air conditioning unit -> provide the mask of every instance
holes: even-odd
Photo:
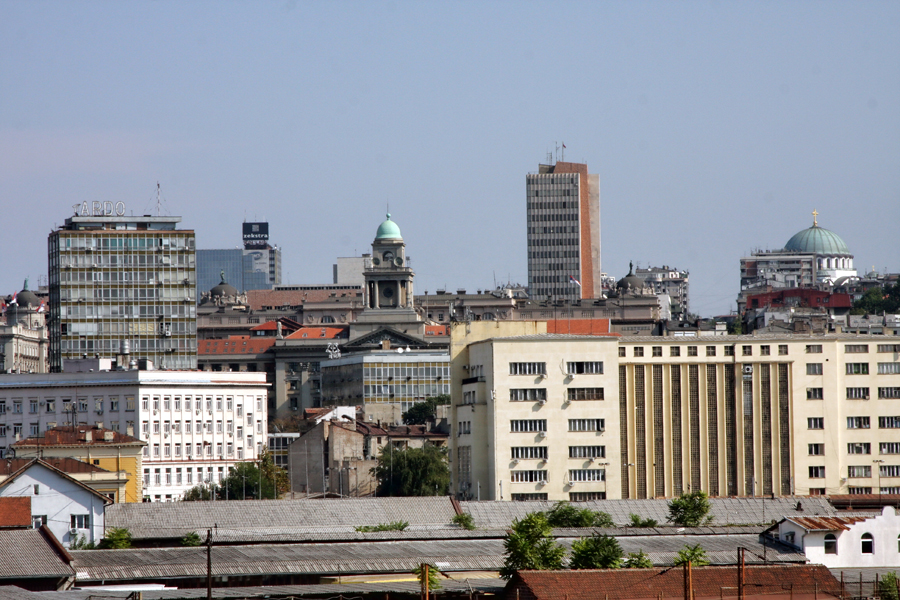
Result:
[[[548,481],[546,480],[541,480],[539,483],[539,485],[544,486],[548,484]]]
[[[153,411],[153,415],[158,415],[158,409],[154,409]]]
[[[201,409],[197,409],[195,412],[196,415],[200,415],[201,413]]]
[[[541,431],[539,435],[539,437],[544,438],[548,437],[547,436],[547,432],[545,431]]]
[[[540,375],[540,379],[546,379],[548,377],[546,373],[541,373]]]
[[[70,534],[70,535],[74,536],[78,535],[78,529],[76,528],[71,528],[69,532]]]
[[[164,433],[164,438],[168,438],[169,437],[169,433]]]
[[[570,381],[575,379],[576,377],[577,376],[573,373],[567,373],[567,377],[571,380]]]
[[[172,335],[172,333],[170,329],[165,329],[163,335],[166,337],[171,337]]]
[[[753,372],[753,366],[751,365],[744,365],[743,368],[743,373],[746,374],[752,374]]]
[[[547,401],[546,399],[543,399],[539,400],[539,402],[540,405],[544,405],[548,402]]]
[[[589,462],[594,463],[596,461],[596,457],[590,457]]]
[[[513,459],[513,464],[516,465],[520,463],[520,459]]]
[[[102,409],[98,409],[97,411],[96,409],[96,414],[101,415],[102,415],[104,411]]]
[[[605,427],[601,427],[598,431],[598,433],[605,433]]]

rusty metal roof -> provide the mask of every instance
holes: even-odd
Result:
[[[808,532],[819,531],[840,531],[849,530],[849,526],[866,520],[875,516],[873,515],[868,517],[864,516],[815,516],[801,517],[793,516],[785,519],[803,528]]]

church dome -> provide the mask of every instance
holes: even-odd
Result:
[[[210,296],[214,298],[216,297],[231,296],[237,296],[239,293],[235,287],[227,283],[223,271],[221,274],[221,282],[215,286],[210,291]]]
[[[640,293],[646,285],[645,281],[633,273],[633,266],[630,262],[630,267],[628,275],[619,280],[616,285],[616,289],[621,293],[625,292],[629,292],[633,294]]]
[[[26,278],[23,290],[17,293],[16,298],[16,302],[19,308],[24,310],[30,308],[35,310],[39,307],[41,302],[37,296],[33,292],[28,289],[28,281]]]
[[[851,254],[846,244],[837,234],[814,223],[812,227],[799,232],[792,236],[785,246],[785,251],[827,255],[847,255]]]
[[[384,239],[402,239],[401,233],[399,227],[391,219],[390,213],[387,213],[385,222],[382,222],[378,228],[375,239],[377,240]]]

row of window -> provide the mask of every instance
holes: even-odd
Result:
[[[510,401],[534,402],[535,401],[545,402],[547,399],[547,392],[545,388],[524,388],[522,389],[510,389]],[[567,401],[600,400],[604,400],[604,393],[603,388],[567,388]],[[469,403],[474,404],[474,391],[470,402],[466,402],[466,398],[464,396],[464,404]]]
[[[605,431],[605,419],[568,419],[568,431],[573,432],[601,432]],[[547,419],[520,419],[510,421],[510,432],[547,432]]]
[[[567,475],[567,483],[570,484],[578,482],[600,482],[605,481],[605,469],[569,469]],[[542,483],[546,484],[549,480],[547,470],[514,470],[510,472],[510,481],[513,483]]]
[[[153,444],[152,449],[152,454],[153,458],[169,458],[173,457],[178,458],[183,457],[188,458],[205,456],[212,457],[212,444],[208,442],[195,444]],[[231,441],[224,445],[224,450],[227,456],[231,457],[235,456],[234,445]],[[216,443],[216,456],[221,457],[223,456],[223,443]],[[237,459],[244,459],[244,447],[238,444],[237,451]],[[248,450],[253,447],[253,440],[252,436],[248,436],[246,442]],[[143,449],[143,454],[146,458],[150,456],[150,447],[146,445]],[[262,449],[261,444],[257,444],[257,453],[261,455]]]
[[[847,429],[870,429],[870,417],[866,416],[855,416],[853,417],[847,417]],[[878,429],[889,429],[900,428],[900,416],[885,416],[883,417],[878,417]],[[813,430],[824,429],[824,417],[810,417],[807,419],[808,425],[808,429]]]
[[[184,471],[185,479],[182,478],[182,468],[176,466],[173,479],[173,468],[165,468],[164,473],[161,468],[157,468],[153,469],[153,482],[156,486],[167,485],[180,485],[184,484],[191,485],[194,483],[194,467],[187,467]],[[204,478],[204,471],[203,467],[196,467],[197,483],[209,483],[213,481],[214,470],[213,467],[207,467]],[[151,486],[151,470],[145,467],[143,475],[145,488]],[[219,466],[218,469],[218,482],[221,483],[224,477],[224,467]],[[229,467],[230,472],[234,467]]]
[[[526,446],[524,447],[511,447],[511,459],[516,460],[533,459],[544,460],[548,459],[548,446]],[[568,446],[568,458],[605,458],[605,446]]]
[[[599,500],[606,500],[606,492],[590,491],[592,492],[569,492],[569,502],[583,502]],[[512,501],[548,501],[548,493],[514,493],[510,495]]]
[[[867,442],[851,442],[847,444],[847,454],[867,455],[871,454],[871,443]],[[900,454],[900,442],[884,442],[879,444],[879,454]],[[825,448],[823,443],[812,443],[808,445],[808,454],[812,456],[825,454]]]
[[[547,374],[546,362],[511,362],[509,365],[509,375],[533,375],[538,376]],[[603,374],[603,361],[571,361],[566,363],[566,374],[570,375],[581,374]]]
[[[202,421],[200,420],[194,421],[188,420],[183,422],[184,428],[184,433],[188,434],[193,433],[213,433],[213,420]],[[182,433],[182,421],[162,421],[162,429],[160,421],[153,421],[152,426],[152,433],[157,434]],[[142,421],[142,430],[144,437],[150,434],[150,422]],[[234,422],[228,419],[225,423],[225,431],[232,433],[235,431]],[[216,420],[216,433],[223,433],[223,420]],[[262,420],[256,420],[256,433],[263,434]],[[249,429],[253,424],[253,415],[248,413],[246,422]],[[242,436],[243,432],[243,427],[238,421],[237,432],[238,436]]]
[[[851,344],[845,346],[845,353],[869,353],[869,348],[867,344]],[[900,353],[900,344],[877,344],[878,353]],[[823,346],[819,344],[810,344],[805,347],[805,353],[823,353]],[[759,356],[771,356],[771,346],[764,344],[759,346]],[[753,356],[753,345],[741,345],[741,356]],[[652,357],[663,357],[663,346],[651,346]],[[705,353],[707,357],[717,356],[717,346],[705,346]],[[645,357],[645,348],[637,345],[633,350],[633,357]],[[681,356],[681,348],[677,346],[669,346],[669,355],[673,357]],[[735,356],[735,346],[723,346],[724,356]],[[777,350],[780,356],[788,355],[788,344],[779,344]],[[698,356],[698,346],[687,346],[687,356]],[[619,347],[619,357],[626,357],[626,347]]]
[[[868,478],[872,477],[872,465],[857,465],[855,466],[848,466],[848,478]],[[879,465],[879,477],[900,477],[900,465]],[[809,466],[808,473],[810,478],[825,478],[825,466]]]
[[[113,412],[120,411],[123,407],[126,412],[135,411],[135,396],[124,396],[122,403],[117,395],[109,398],[98,397],[88,398],[79,398],[74,403],[71,398],[61,398],[59,406],[55,398],[47,398],[43,399],[31,398],[27,400],[28,414],[36,414],[40,412],[40,407],[44,407],[44,413],[56,413],[58,405],[64,413],[96,411],[101,413],[106,409]],[[148,396],[141,399],[142,410],[150,410],[151,405],[153,410],[170,410],[181,411],[183,406],[185,411],[202,410],[203,404],[203,399],[198,397],[194,400],[190,397],[176,397],[153,397],[152,402]],[[216,397],[215,402],[215,411],[232,410],[234,401],[232,397],[224,397]],[[22,414],[26,400],[22,399],[11,399],[12,414]],[[208,396],[205,400],[205,407],[207,411],[213,411],[213,398]],[[0,414],[7,414],[7,399],[0,399]],[[237,416],[243,416],[243,404],[237,404]],[[262,410],[262,397],[256,399],[257,410]]]

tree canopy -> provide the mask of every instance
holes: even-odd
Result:
[[[504,566],[500,570],[500,576],[505,579],[510,579],[518,570],[539,570],[560,569],[565,552],[564,548],[555,541],[551,534],[552,529],[545,514],[541,512],[535,512],[527,515],[521,519],[515,519],[510,530],[504,540],[505,556]]]
[[[229,474],[219,483],[199,484],[187,491],[182,498],[185,501],[218,500],[265,499],[274,499],[279,497],[290,490],[289,476],[284,469],[275,465],[273,456],[266,448],[257,461],[249,461],[239,462],[230,468]]]
[[[450,474],[446,449],[427,443],[423,448],[411,448],[402,450],[394,449],[389,445],[384,447],[379,454],[376,466],[371,470],[378,482],[377,491],[378,496],[432,496],[449,494]]]
[[[625,559],[624,564],[624,568],[652,568],[654,565],[649,556],[642,549],[637,552],[629,553]]]
[[[712,517],[707,515],[711,509],[711,505],[706,492],[700,490],[692,492],[686,492],[667,503],[669,511],[668,521],[686,527],[695,527],[711,521]]]
[[[430,421],[436,420],[436,408],[440,405],[445,405],[450,403],[450,397],[447,393],[428,398],[424,401],[415,403],[410,409],[402,414],[402,418],[405,424],[410,425],[423,425]]]
[[[596,534],[588,538],[583,538],[574,542],[572,546],[572,554],[569,566],[573,569],[616,569],[622,567],[623,552],[621,547],[614,537]]]
[[[855,301],[851,310],[851,315],[878,314],[882,313],[895,314],[900,312],[900,283],[892,285],[887,285],[883,288],[879,287],[868,290],[860,299]]]
[[[585,508],[579,509],[567,502],[562,501],[556,503],[547,514],[547,520],[550,526],[556,528],[571,528],[602,527],[611,528],[615,526],[609,514],[601,511],[595,511]]]
[[[710,564],[705,550],[698,544],[693,546],[685,545],[677,554],[673,562],[674,566],[681,566],[690,563],[694,566],[705,566]]]

